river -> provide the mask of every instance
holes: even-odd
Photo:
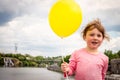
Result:
[[[65,80],[62,73],[60,73],[48,70],[45,68],[0,68],[0,80]],[[74,80],[73,77],[69,77],[69,80]]]

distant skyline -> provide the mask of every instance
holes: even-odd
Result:
[[[81,25],[79,29],[73,34],[63,39],[62,39],[55,34],[51,29],[48,20],[48,16],[50,9],[52,6],[57,0],[10,0],[0,0],[0,52],[9,53],[15,53],[15,44],[17,44],[17,52],[23,54],[29,54],[33,56],[38,56],[36,55],[45,56],[58,56],[71,54],[74,50],[85,47],[86,45],[83,39],[82,40],[81,32],[86,24],[91,21],[97,18],[99,18],[104,26],[111,39],[111,41],[109,42],[105,40],[99,49],[100,51],[104,52],[105,49],[109,49],[115,52],[119,50],[120,50],[120,5],[120,0],[115,0],[117,1],[111,0],[94,0],[96,1],[90,0],[75,0],[80,6],[82,10],[83,16],[83,20]]]

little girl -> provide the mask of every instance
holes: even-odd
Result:
[[[75,80],[105,80],[105,76],[107,71],[108,65],[108,57],[102,53],[98,51],[98,48],[102,43],[105,38],[109,40],[109,37],[106,35],[105,30],[100,21],[99,20],[95,20],[91,22],[87,24],[87,25],[83,31],[82,34],[83,32],[83,38],[86,42],[87,46],[84,48],[74,51],[71,56],[69,60],[69,64],[65,62],[64,61],[61,65],[61,69],[63,72],[69,74],[67,75],[71,75],[75,73]]]

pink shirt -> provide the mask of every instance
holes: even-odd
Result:
[[[75,80],[105,80],[105,77],[108,66],[108,57],[105,55],[101,53],[97,54],[92,54],[88,53],[84,48],[79,50],[78,50],[74,52],[71,56],[69,64],[70,70],[68,74],[69,75],[73,75],[71,74],[75,73]]]

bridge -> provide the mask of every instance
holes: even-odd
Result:
[[[41,60],[36,62],[40,63],[39,64],[45,63],[46,64],[58,64],[62,61],[60,60]]]

